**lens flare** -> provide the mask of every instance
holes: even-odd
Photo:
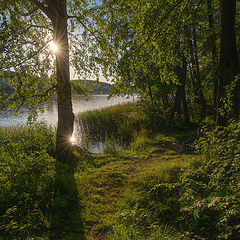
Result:
[[[76,138],[73,136],[70,137],[70,141],[73,145],[76,141]]]
[[[58,52],[58,45],[52,41],[49,43],[49,45],[50,49],[54,52],[56,52],[54,53]]]

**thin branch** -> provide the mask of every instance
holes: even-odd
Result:
[[[41,28],[46,29],[50,31],[52,31],[54,30],[46,26],[39,25],[35,25],[31,24],[33,25],[29,25],[29,28],[33,28],[31,27],[36,28]]]
[[[98,35],[102,38],[100,39],[99,40],[98,36],[96,36],[95,32],[94,32],[86,26],[86,24],[77,16],[68,16],[69,19],[74,18],[76,18],[79,22],[87,31],[91,33],[91,34],[100,44],[103,48],[104,49],[107,47],[102,45],[102,44],[106,45],[106,43],[100,40],[103,40],[102,37],[98,31],[97,30]]]
[[[33,9],[27,13],[21,13],[21,16],[26,17],[30,16],[34,13],[40,9],[37,7]]]
[[[36,4],[36,7],[42,11],[44,13],[51,19],[53,19],[53,16],[48,7],[45,7],[42,3],[37,0],[30,0],[35,6]]]
[[[53,40],[51,39],[48,41],[37,50],[39,51],[34,52],[29,56],[23,59],[21,62],[14,65],[8,65],[4,68],[8,69],[14,67],[14,68],[19,66],[22,65],[22,64],[36,56],[36,55],[40,53],[40,51],[44,49],[47,45],[48,44]]]

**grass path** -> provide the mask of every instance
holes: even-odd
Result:
[[[181,162],[193,157],[191,155],[167,154],[160,151],[155,151],[154,153],[139,157],[140,156],[129,159],[119,158],[111,158],[104,164],[98,167],[87,170],[89,171],[80,172],[75,174],[75,179],[78,190],[80,201],[79,203],[82,208],[82,217],[84,221],[87,239],[101,240],[106,239],[113,239],[111,236],[113,232],[112,226],[115,224],[117,217],[127,198],[138,198],[131,191],[131,186],[137,178],[144,178],[144,175],[154,175],[154,170],[159,171],[159,168],[162,162],[174,161]],[[99,161],[105,157],[99,155],[94,157]]]

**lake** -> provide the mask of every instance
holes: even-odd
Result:
[[[114,105],[134,100],[132,98],[120,97],[118,97],[112,98],[108,100],[106,95],[94,95],[93,94],[92,99],[88,100],[87,99],[86,97],[81,97],[73,96],[72,101],[74,114],[75,114],[89,110],[98,109],[105,107]],[[3,126],[8,126],[22,124],[26,124],[27,120],[28,113],[28,109],[27,108],[23,108],[19,114],[18,116],[14,116],[11,112],[7,111],[7,112],[0,110],[0,125]],[[48,123],[50,125],[56,125],[57,123],[57,102],[53,100],[50,106],[45,106],[44,109],[44,113],[39,114],[37,121],[44,121]]]
[[[115,97],[108,100],[106,95],[93,95],[89,101],[86,97],[79,97],[73,96],[72,99],[73,109],[74,115],[85,111],[90,110],[98,109],[126,102],[133,101],[133,98],[119,97]],[[28,108],[22,108],[18,116],[14,116],[11,112],[7,111],[0,110],[0,126],[7,126],[23,124],[27,124]],[[44,106],[44,112],[39,114],[37,121],[45,121],[49,125],[57,126],[57,102],[53,100],[50,106]],[[103,151],[103,142],[100,141],[92,143],[89,139],[88,150],[94,153],[98,153]],[[77,143],[81,144],[81,138],[78,132],[74,130],[74,135],[78,135],[78,137],[76,136],[80,142]]]

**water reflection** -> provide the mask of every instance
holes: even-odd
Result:
[[[131,101],[131,99],[123,97],[118,97],[112,98],[109,100],[107,99],[107,95],[94,95],[93,94],[92,99],[89,100],[85,97],[80,97],[74,96],[72,100],[74,114],[75,114],[89,110],[91,110],[113,105],[121,103],[128,101]],[[13,112],[0,110],[0,125],[3,126],[8,126],[22,124],[26,124],[29,110],[26,108],[22,108],[18,116],[13,115],[12,113]],[[46,121],[49,125],[53,125],[55,126],[57,122],[57,103],[56,101],[52,101],[51,105],[46,105],[44,108],[44,112],[39,114],[37,121]]]
[[[85,97],[73,97],[72,101],[74,114],[76,114],[89,110],[97,109],[126,102],[134,100],[129,98],[123,97],[116,97],[109,100],[107,99],[107,95],[95,95],[89,100]],[[18,116],[13,115],[10,111],[4,111],[0,109],[0,126],[8,126],[22,124],[26,124],[29,110],[26,108],[22,108]],[[79,144],[84,145],[86,141],[87,149],[91,152],[98,153],[103,151],[103,141],[94,142],[94,143],[81,137],[81,129],[75,124],[74,134],[70,140],[74,144]],[[44,112],[39,114],[37,121],[46,121],[49,125],[56,126],[57,122],[57,101],[52,101],[51,105],[46,105],[44,108]]]

